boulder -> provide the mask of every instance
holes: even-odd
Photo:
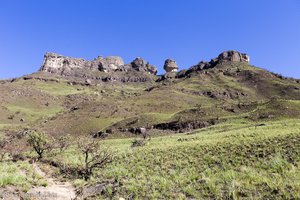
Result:
[[[179,68],[176,63],[176,61],[171,59],[167,59],[165,62],[164,66],[164,70],[168,73],[169,72],[177,72]]]
[[[131,62],[131,65],[134,70],[139,71],[147,72],[147,73],[156,75],[157,73],[157,68],[154,66],[150,64],[147,61],[140,57],[137,57],[136,59]]]
[[[237,51],[229,50],[231,51],[227,51],[223,52],[218,56],[217,61],[217,62],[224,61],[222,62],[227,61],[236,62],[243,62],[248,63],[250,62],[250,58],[247,54],[243,53],[241,53]]]
[[[131,63],[132,67],[132,68],[138,71],[143,71],[145,69],[148,62],[142,58],[140,57],[135,58]]]
[[[109,188],[113,191],[114,191],[122,186],[121,183],[117,182],[113,180],[106,180],[92,185],[88,185],[84,186],[76,191],[76,198],[74,198],[79,200],[88,199],[98,199],[95,197],[99,197],[101,194],[105,194],[105,191],[106,193],[108,188]]]
[[[85,81],[85,85],[90,86],[88,85],[92,85],[92,81],[90,79],[86,79]]]
[[[137,128],[137,132],[141,134],[145,134],[146,132],[146,128],[142,127],[138,127],[140,128]]]
[[[124,62],[122,58],[117,56],[109,56],[105,58],[101,57],[98,57],[96,61],[98,61],[98,68],[100,71],[109,72],[114,71],[124,66]]]

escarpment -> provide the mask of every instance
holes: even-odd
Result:
[[[105,57],[99,56],[93,60],[84,60],[86,59],[68,57],[53,53],[46,53],[44,57],[43,63],[39,71],[49,73],[72,77],[83,78],[88,78],[97,80],[108,81],[135,82],[144,82],[154,79],[157,72],[157,68],[149,63],[145,60],[141,58],[137,58],[129,64],[125,64],[122,58],[117,56],[111,56]]]
[[[39,71],[41,72],[76,78],[91,79],[108,82],[114,81],[123,82],[139,82],[154,81],[156,80],[161,81],[167,79],[172,79],[180,77],[185,77],[194,72],[215,67],[216,65],[228,62],[238,62],[248,64],[250,59],[248,55],[237,51],[225,51],[209,62],[202,61],[186,70],[184,72],[180,71],[178,73],[179,67],[174,59],[166,59],[163,68],[166,73],[162,76],[157,76],[157,68],[144,59],[140,57],[135,58],[132,62],[126,64],[120,56],[109,56],[105,57],[99,56],[92,60],[87,60],[80,58],[74,58],[61,55],[54,53],[46,53],[44,57],[43,63]]]

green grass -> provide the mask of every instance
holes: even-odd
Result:
[[[170,119],[174,114],[172,113],[147,113],[134,117],[132,117],[124,119],[118,121],[114,124],[113,125],[114,128],[120,127],[124,127],[128,126],[133,127],[146,127],[152,124],[156,124],[164,122]],[[129,124],[131,125],[128,125]]]
[[[37,120],[41,118],[48,118],[54,116],[59,112],[61,111],[61,107],[57,106],[50,108],[38,108],[37,106],[33,107],[26,107],[26,105],[20,106],[22,105],[7,105],[8,110],[14,113],[18,112],[28,121],[33,121]]]
[[[31,187],[36,186],[44,186],[47,184],[43,177],[39,176],[33,169],[31,165],[27,162],[20,161],[16,163],[12,162],[0,162],[0,187],[15,186],[25,191],[29,190]]]
[[[118,118],[92,118],[84,121],[80,122],[76,125],[72,125],[74,126],[70,129],[74,132],[81,133],[81,135],[85,135],[83,134],[88,133],[96,132],[102,130],[116,122],[122,119]]]
[[[269,198],[299,198],[300,183],[299,182],[300,172],[298,167],[299,161],[299,121],[296,126],[287,130],[278,129],[282,124],[274,124],[274,126],[264,127],[255,129],[243,128],[236,130],[231,130],[224,132],[219,132],[218,129],[196,133],[188,136],[184,135],[177,135],[173,137],[162,137],[153,139],[148,146],[133,150],[124,156],[102,173],[99,173],[99,178],[113,178],[123,183],[124,187],[119,189],[117,193],[121,196],[128,198],[132,195],[131,197],[138,198],[162,198],[173,199],[177,197],[184,199],[189,198],[201,199],[206,198],[210,199],[239,198],[258,198],[262,199]],[[179,143],[179,138],[187,140]]]
[[[17,124],[10,124],[6,123],[8,124],[0,124],[0,130],[3,129],[17,126]]]
[[[41,91],[54,96],[61,96],[65,95],[82,93],[85,91],[83,90],[77,90],[77,88],[84,88],[80,86],[74,86],[70,85],[65,82],[51,82],[51,84],[47,83],[47,82],[31,80],[27,81],[19,81],[15,84],[20,84],[25,86],[29,86],[33,88],[41,90]]]
[[[96,175],[91,179],[90,183],[108,180],[114,180],[122,184],[122,188],[118,186],[112,194],[113,188],[108,187],[102,198],[120,197],[138,199],[300,199],[300,172],[299,168],[300,160],[300,120],[291,119],[269,122],[266,126],[255,127],[253,123],[242,120],[232,121],[203,129],[195,131],[191,134],[179,134],[168,136],[161,136],[152,138],[145,147],[131,148],[132,138],[122,139],[112,139],[104,140],[103,145],[119,152],[116,160],[104,169],[97,171]],[[48,159],[63,163],[66,166],[77,166],[81,163],[82,157],[73,146],[62,155],[58,155]],[[78,186],[84,185],[83,181],[75,179],[74,184]]]
[[[300,101],[298,100],[286,100],[274,99],[260,105],[255,109],[249,113],[251,118],[255,119],[264,118],[274,118],[278,119],[297,118],[300,116]]]

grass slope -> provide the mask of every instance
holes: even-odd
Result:
[[[1,82],[0,93],[0,130],[6,131],[13,130],[17,127],[22,128],[33,128],[55,136],[63,134],[70,134],[76,136],[109,128],[123,128],[153,125],[178,120],[182,122],[200,120],[207,120],[219,117],[223,120],[234,117],[244,117],[251,111],[250,119],[259,120],[264,116],[287,117],[298,117],[298,111],[292,113],[292,109],[299,110],[298,101],[300,97],[300,86],[299,81],[285,78],[243,63],[225,63],[212,68],[193,73],[190,77],[160,82],[148,82],[130,83],[110,82],[106,83],[101,81],[91,86],[84,85],[84,80],[74,77],[63,77],[53,74],[35,73],[24,79],[17,79],[12,82]],[[291,106],[282,105],[289,103],[279,102],[280,106],[285,106],[283,110],[276,111],[277,102],[270,102],[268,108],[263,106],[273,97],[290,101]],[[237,105],[248,105],[241,108]],[[74,80],[77,84],[71,84]],[[74,107],[78,109],[72,111]]]
[[[179,134],[168,136],[153,137],[145,147],[131,148],[132,139],[111,139],[103,141],[103,145],[118,152],[118,156],[112,164],[97,173],[88,183],[103,182],[107,180],[113,180],[121,185],[115,188],[108,186],[103,194],[102,198],[106,199],[122,197],[128,199],[249,199],[300,199],[300,171],[299,167],[300,161],[300,119],[265,122],[266,126],[256,127],[254,123],[244,120],[235,120],[196,131],[189,134]],[[81,163],[83,158],[72,148],[62,156],[47,157],[49,159],[67,166],[75,166]],[[78,185],[87,184],[79,180],[74,180],[74,184]]]

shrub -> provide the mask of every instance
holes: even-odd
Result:
[[[39,160],[40,159],[44,157],[43,156],[46,150],[50,150],[51,148],[48,136],[46,134],[38,132],[33,132],[29,134],[27,140],[28,143],[38,155]]]
[[[60,137],[56,140],[56,142],[61,153],[62,152],[64,151],[70,146],[71,142],[70,143],[71,138],[69,134],[65,135],[64,135]]]
[[[135,139],[132,143],[131,147],[134,147],[145,146],[146,142],[145,144],[145,139]]]
[[[84,157],[84,165],[82,171],[83,178],[86,180],[90,179],[90,178],[93,174],[94,169],[100,169],[106,166],[107,164],[112,162],[114,157],[114,153],[108,149],[101,146],[100,141],[98,141],[89,137],[88,137],[81,139],[78,143],[78,147],[82,153]]]

